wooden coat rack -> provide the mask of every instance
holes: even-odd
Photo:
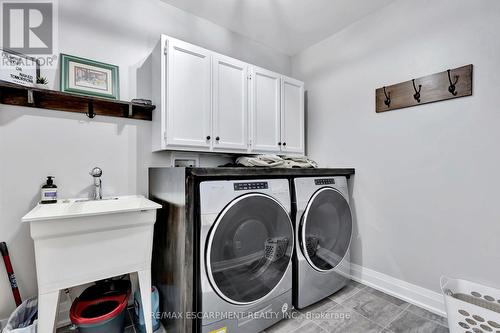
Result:
[[[472,64],[442,72],[384,87],[376,89],[376,112],[378,113],[445,100],[463,97],[472,95],[472,79],[473,65]]]

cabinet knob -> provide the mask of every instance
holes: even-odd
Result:
[[[283,146],[286,146],[286,142],[285,143],[284,141]]]
[[[216,141],[219,141],[220,139],[220,137],[218,135],[216,138]]]
[[[211,136],[207,136],[206,139],[209,140],[211,139]]]
[[[283,144],[280,142],[278,142],[278,145],[281,146]]]

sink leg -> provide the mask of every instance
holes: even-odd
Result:
[[[151,293],[151,270],[144,270],[138,272],[139,285],[140,289],[142,304],[143,311],[146,329],[146,333],[153,333],[152,326],[152,311],[151,304],[152,306]]]
[[[51,333],[55,332],[55,324],[58,306],[59,301],[59,297],[60,291],[54,291],[47,293],[39,294],[38,299],[38,317],[37,332],[44,333]]]

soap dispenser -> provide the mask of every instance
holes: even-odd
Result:
[[[46,184],[43,185],[41,189],[41,199],[40,203],[43,204],[57,203],[57,187],[53,182],[53,176],[48,176],[47,179]]]

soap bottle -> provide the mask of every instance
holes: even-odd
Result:
[[[42,186],[41,191],[41,199],[40,203],[43,204],[57,203],[57,187],[53,182],[53,176],[48,176],[47,179],[46,184]]]

